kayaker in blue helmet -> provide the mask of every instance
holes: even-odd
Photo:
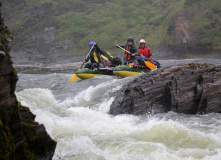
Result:
[[[89,61],[90,59],[90,63],[86,64],[85,68],[102,67],[104,67],[103,62],[107,60],[110,61],[114,60],[113,59],[113,56],[109,55],[111,54],[107,52],[99,47],[96,42],[93,41],[89,42],[89,44],[90,50],[93,46],[93,48],[87,57],[83,62],[85,63]]]
[[[121,48],[125,50],[123,61],[123,65],[130,63],[138,64],[137,60],[136,59],[137,56],[140,56],[140,53],[137,46],[136,45],[134,41],[134,38],[130,36],[129,38],[128,36],[127,42],[123,44],[118,45],[118,44],[115,45],[116,47]]]

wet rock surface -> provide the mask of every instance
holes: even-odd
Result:
[[[162,113],[172,111],[179,113],[192,114],[205,114],[213,112],[221,113],[221,65],[193,63],[188,64],[176,65],[164,68],[164,69],[154,71],[151,73],[144,74],[136,78],[127,84],[122,87],[118,94],[116,98],[113,102],[110,108],[110,114],[114,115],[123,114],[127,114],[142,115],[148,113]]]
[[[43,159],[47,160],[52,159],[55,151],[56,143],[48,134],[45,129],[44,125],[35,122],[35,115],[30,111],[28,107],[23,106],[18,102],[16,97],[15,92],[16,83],[18,79],[16,71],[13,67],[11,58],[9,53],[11,48],[11,43],[13,39],[7,26],[4,25],[4,21],[2,17],[0,11],[0,147],[0,159]],[[0,6],[1,8],[1,1]]]

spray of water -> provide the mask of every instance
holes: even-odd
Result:
[[[217,160],[221,158],[221,141],[219,137],[221,136],[221,116],[214,114],[212,119],[208,116],[195,116],[179,115],[175,113],[169,113],[157,115],[148,115],[142,116],[124,115],[112,116],[108,114],[111,105],[117,92],[125,82],[131,79],[114,79],[99,84],[95,86],[90,86],[86,89],[61,101],[56,99],[50,89],[39,88],[25,89],[16,93],[19,101],[24,105],[30,107],[31,111],[36,115],[36,121],[44,124],[50,136],[58,142],[55,154],[53,158],[55,160],[61,159],[74,160],[82,159],[117,160],[174,160]],[[213,125],[207,125],[209,123]]]

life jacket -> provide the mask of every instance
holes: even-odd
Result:
[[[101,58],[105,60],[110,60],[110,59],[102,54],[101,53]],[[108,51],[107,53],[112,59],[113,57]]]
[[[146,57],[149,58],[153,55],[152,54],[149,48],[149,46],[148,48],[146,44],[144,48],[145,49],[143,49],[139,47],[139,50],[141,55]]]
[[[127,49],[128,52],[125,51],[124,56],[125,58],[129,60],[129,59],[133,59],[136,57],[131,55],[133,53],[135,53],[134,49],[131,48],[129,49],[128,43],[125,48],[126,51]],[[129,55],[128,51],[129,52],[131,53]]]
[[[89,56],[90,58],[91,63],[99,63],[98,56],[97,58],[96,52],[90,52]]]

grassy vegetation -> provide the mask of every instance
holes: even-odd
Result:
[[[191,29],[194,34],[196,41],[199,45],[206,45],[209,49],[220,50],[221,48],[221,34],[220,30],[221,16],[221,0],[135,0],[114,0],[110,1],[104,0],[96,0],[96,3],[94,2],[83,0],[24,0],[22,4],[18,6],[13,6],[13,3],[8,3],[6,7],[11,10],[10,17],[15,18],[9,21],[12,32],[16,33],[17,41],[17,46],[24,46],[28,44],[22,40],[31,32],[43,30],[44,27],[49,25],[47,21],[47,16],[50,16],[51,23],[56,29],[56,40],[60,41],[70,39],[74,41],[76,47],[71,52],[74,54],[84,53],[88,51],[88,43],[92,40],[98,42],[102,48],[106,49],[112,53],[116,53],[120,51],[114,48],[114,43],[121,43],[125,42],[128,36],[133,36],[137,42],[143,37],[152,50],[163,44],[170,46],[176,44],[174,29],[174,18],[177,12],[184,11],[188,13],[187,18],[191,20]],[[38,18],[33,18],[33,10],[39,9],[46,4],[53,6],[50,15],[40,14]],[[28,23],[29,29],[23,29]]]

